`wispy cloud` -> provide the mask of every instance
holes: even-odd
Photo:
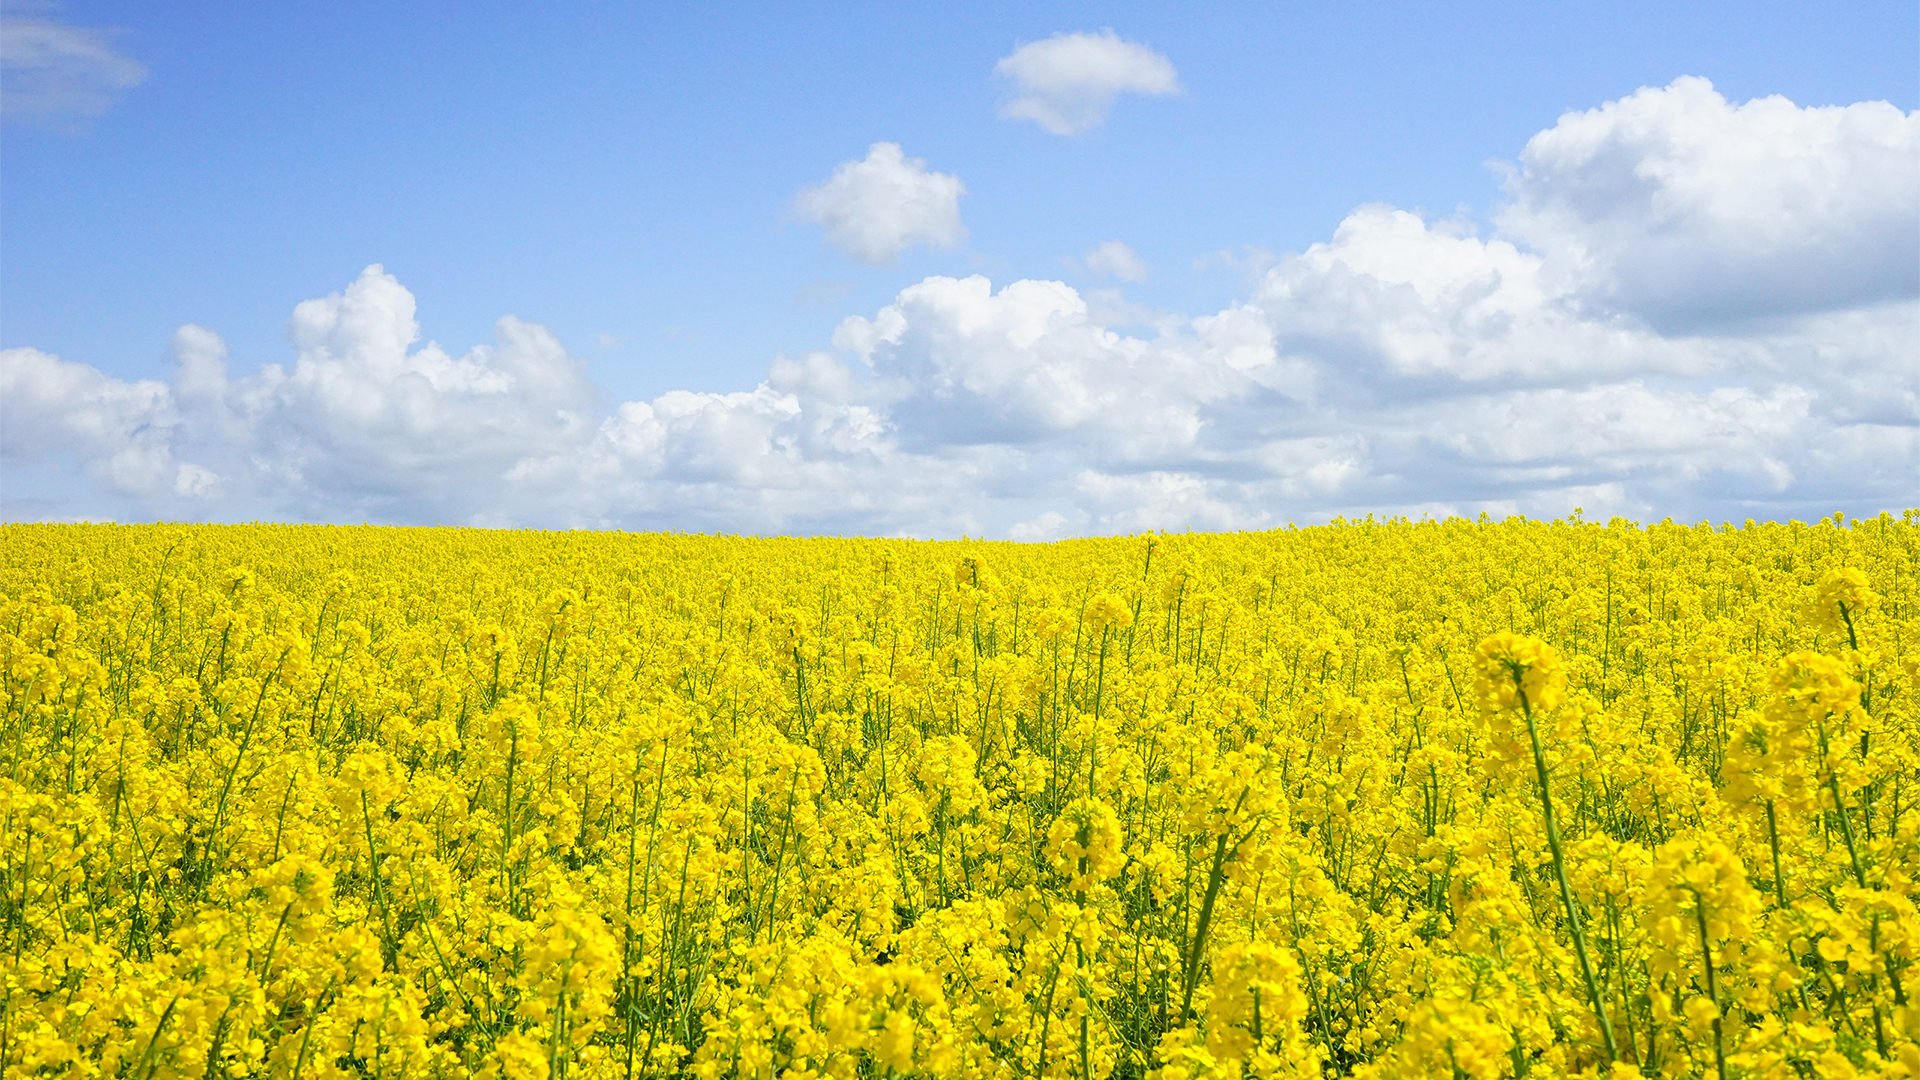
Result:
[[[1126,93],[1157,96],[1178,94],[1181,89],[1175,68],[1165,56],[1141,44],[1123,40],[1110,30],[1095,33],[1064,33],[1022,46],[996,64],[995,73],[1017,87],[1017,94],[1002,107],[1001,114],[1007,118],[1031,120],[1055,135],[1075,135],[1100,125],[1119,96]]]
[[[1099,275],[1107,275],[1123,281],[1139,283],[1146,280],[1147,274],[1146,264],[1129,246],[1118,240],[1110,240],[1097,245],[1089,250],[1080,260],[1081,265],[1089,272]]]
[[[0,112],[6,119],[64,128],[102,115],[129,89],[145,80],[147,67],[115,50],[108,31],[71,26],[40,14],[21,14],[12,8],[0,16]]]

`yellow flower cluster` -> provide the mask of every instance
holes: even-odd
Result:
[[[1274,1077],[1920,1077],[1920,723],[1920,512],[1726,529],[1563,522],[1361,521],[1243,536],[1142,536],[1045,545],[263,526],[0,526],[0,1071],[22,1077],[338,1077],[1234,1080]]]

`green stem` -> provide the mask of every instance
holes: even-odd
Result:
[[[1520,685],[1520,672],[1516,670],[1513,675],[1529,736],[1543,810],[1545,829],[1552,857],[1556,882],[1567,915],[1570,932],[1591,1006],[1600,1029],[1609,1061],[1618,1061],[1618,1052],[1610,1021],[1601,998],[1588,953],[1585,937],[1566,871],[1562,842],[1550,796],[1549,777],[1537,728],[1526,693]]]
[[[369,864],[374,896],[379,905],[383,921],[384,940],[389,965],[397,963],[398,951],[398,942],[394,940],[391,917],[385,890],[379,873],[378,858],[370,817],[370,808],[364,789],[361,794],[366,837],[369,849]]]
[[[156,1066],[155,1055],[157,1047],[157,1041],[167,1023],[171,1018],[180,998],[176,995],[169,1003],[157,1021],[156,1027],[142,1056],[142,1079],[151,1077]]]
[[[1786,907],[1786,901],[1780,859],[1780,851],[1777,824],[1775,801],[1770,798],[1766,804],[1766,808],[1775,890],[1775,907]]]
[[[1716,1010],[1712,1023],[1718,1080],[1726,1080],[1727,1073],[1723,1039],[1723,1031],[1714,965],[1712,961],[1709,941],[1704,899],[1695,891],[1695,913],[1702,944],[1702,955],[1707,992]]]
[[[1196,923],[1190,952],[1186,959],[1183,981],[1183,1002],[1180,1016],[1183,1023],[1192,1017],[1191,1000],[1197,985],[1199,969],[1216,902],[1225,880],[1224,867],[1229,854],[1230,830],[1223,830],[1217,841],[1209,873],[1208,885]],[[1251,789],[1245,789],[1234,806],[1236,813],[1244,802]]]

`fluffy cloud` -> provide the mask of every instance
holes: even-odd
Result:
[[[1129,247],[1119,240],[1110,240],[1097,245],[1086,253],[1081,260],[1082,265],[1091,273],[1108,275],[1126,282],[1143,282],[1147,275],[1145,262]]]
[[[1672,333],[1920,296],[1920,114],[1908,114],[1885,102],[1804,109],[1777,95],[1734,106],[1702,78],[1683,78],[1664,88],[1649,88],[1589,111],[1569,113],[1529,141],[1507,186],[1513,201],[1499,220],[1503,231],[1551,257],[1550,273],[1598,309],[1630,312]]]
[[[10,16],[0,19],[0,115],[9,118],[59,126],[100,116],[128,89],[142,82],[148,71],[142,64],[116,52],[103,31],[72,26],[43,18]]]
[[[123,382],[109,377],[86,365],[70,363],[28,347],[0,351],[0,456],[10,462],[36,460],[51,454],[69,454],[85,463],[92,478],[113,492],[138,496],[163,494],[183,481],[182,466],[174,459],[173,442],[181,421],[168,385],[154,381]]]
[[[1124,93],[1160,96],[1180,93],[1177,73],[1168,58],[1138,43],[1124,41],[1109,29],[1096,34],[1064,33],[1022,46],[996,64],[995,73],[1017,87],[1017,94],[1001,108],[1006,118],[1032,120],[1051,133],[1064,136],[1082,133],[1101,124],[1116,99]]]
[[[290,367],[270,363],[246,378],[230,378],[225,346],[216,333],[190,324],[177,332],[171,345],[176,368],[171,383],[114,381],[91,368],[23,348],[0,353],[0,460],[17,467],[52,454],[72,456],[111,491],[135,497],[156,513],[204,516],[232,506],[275,517],[420,521],[467,520],[484,511],[489,487],[522,458],[580,443],[593,432],[596,395],[579,364],[544,328],[507,316],[496,325],[497,342],[454,358],[434,342],[419,347],[413,295],[376,264],[340,293],[298,304],[288,325],[298,355]]]
[[[829,241],[850,257],[874,265],[890,263],[909,246],[953,247],[963,243],[967,235],[959,215],[959,201],[966,188],[957,177],[929,170],[922,159],[906,159],[898,143],[875,142],[864,160],[841,163],[825,183],[802,191],[795,199],[796,212],[824,227]]]
[[[218,336],[183,328],[170,382],[120,382],[93,369],[23,348],[0,354],[0,454],[13,492],[50,486],[15,482],[70,460],[120,516],[433,521],[872,534],[996,535],[1036,541],[1083,532],[1260,527],[1342,513],[1590,513],[1683,519],[1806,516],[1908,505],[1920,489],[1920,382],[1912,358],[1920,305],[1911,290],[1862,290],[1791,305],[1758,270],[1696,305],[1681,330],[1669,321],[1676,309],[1647,307],[1633,232],[1568,193],[1582,190],[1582,168],[1603,175],[1641,175],[1621,154],[1641,154],[1672,191],[1696,191],[1714,182],[1739,204],[1741,177],[1711,155],[1670,155],[1686,138],[1718,146],[1750,120],[1748,109],[1787,110],[1773,127],[1826,123],[1836,114],[1769,103],[1691,110],[1704,89],[1690,80],[1572,116],[1528,145],[1499,234],[1381,206],[1357,208],[1325,241],[1274,261],[1240,302],[1207,316],[1163,319],[1149,335],[1120,332],[1100,304],[1060,281],[927,277],[870,314],[846,318],[826,350],[779,360],[758,387],[735,393],[672,392],[651,400],[602,406],[578,362],[540,326],[501,319],[494,344],[457,355],[418,341],[414,296],[378,266],[343,291],[296,307],[292,365],[233,376]],[[1906,221],[1920,187],[1875,193],[1834,180],[1824,198],[1785,209],[1774,235],[1856,245],[1858,258],[1876,258],[1878,238],[1841,227],[1866,212]],[[1593,119],[1638,110],[1633,135],[1586,165],[1552,166],[1542,140]],[[1711,225],[1732,212],[1701,195],[1691,220],[1700,266],[1758,257]],[[1896,124],[1838,123],[1835,161],[1870,160]],[[9,516],[74,516],[93,507],[9,497]],[[1770,311],[1765,320],[1712,313]]]

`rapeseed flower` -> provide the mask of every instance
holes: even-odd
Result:
[[[1260,534],[1129,537],[1043,545],[282,527],[0,526],[0,1069],[9,1075],[163,1077],[1031,1078],[1919,1076],[1920,600],[1913,569],[1920,515],[1730,529],[1572,522],[1358,521]]]

